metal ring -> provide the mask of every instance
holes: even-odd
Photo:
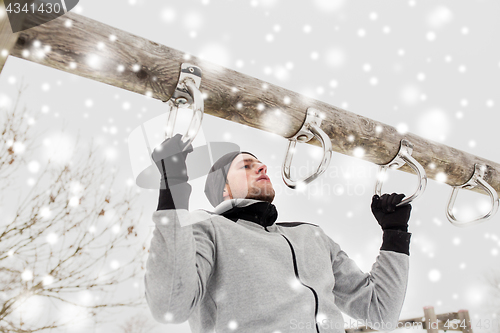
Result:
[[[204,102],[203,97],[200,91],[193,80],[187,77],[184,82],[186,87],[193,99],[192,107],[193,111],[193,116],[191,120],[190,124],[186,133],[182,138],[181,141],[186,144],[185,149],[189,146],[196,136],[201,126],[204,113]]]
[[[330,139],[326,133],[319,127],[321,120],[318,115],[320,113],[316,110],[309,108],[306,116],[306,120],[303,126],[299,132],[291,138],[289,138],[289,142],[284,161],[282,171],[282,176],[283,180],[287,186],[293,189],[300,183],[310,183],[323,173],[327,169],[331,159],[332,151],[332,147]],[[295,181],[290,178],[290,168],[297,141],[306,142],[310,140],[314,136],[319,140],[323,148],[323,157],[315,173],[304,179]]]
[[[185,87],[193,101],[192,103],[193,115],[188,128],[186,132],[180,140],[185,144],[183,151],[193,142],[201,126],[204,112],[204,104],[203,97],[194,80],[188,77],[183,80],[180,85]],[[168,106],[170,109],[168,116],[166,130],[166,138],[171,138],[173,135],[178,109],[177,103],[172,98],[168,102]]]
[[[178,108],[172,100],[169,100],[167,103],[170,110],[168,113],[166,129],[165,134],[165,138],[169,138],[173,137],[174,133],[174,128],[176,121],[177,114]]]
[[[485,165],[475,164],[475,168],[473,176],[465,184],[458,186],[453,186],[452,191],[448,205],[447,204],[446,215],[451,224],[458,227],[467,227],[473,225],[478,224],[485,221],[489,219],[497,212],[499,205],[499,199],[496,190],[491,187],[483,178],[485,173]],[[491,209],[488,213],[483,216],[468,222],[459,222],[455,217],[453,213],[453,207],[459,190],[463,188],[473,188],[479,185],[489,194],[491,201]]]
[[[400,149],[396,157],[390,162],[384,165],[380,166],[379,175],[376,182],[375,189],[375,194],[381,196],[381,190],[383,181],[381,175],[385,174],[388,167],[396,166],[396,169],[401,167],[406,163],[417,173],[418,183],[417,189],[411,196],[407,197],[395,206],[400,206],[411,203],[412,201],[416,199],[424,192],[427,185],[427,178],[425,170],[411,155],[413,150],[413,146],[407,139],[402,139],[400,145]]]

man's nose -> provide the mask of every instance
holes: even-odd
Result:
[[[267,174],[267,166],[265,164],[261,163],[260,163],[257,168],[257,173],[259,173],[264,172],[262,173]]]

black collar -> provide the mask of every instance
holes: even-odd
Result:
[[[241,219],[257,223],[265,228],[272,225],[276,221],[278,214],[275,205],[268,202],[262,201],[243,207],[234,207],[225,212],[221,213],[221,215],[235,222],[239,219]]]

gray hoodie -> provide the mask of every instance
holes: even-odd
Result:
[[[147,301],[155,319],[163,323],[181,323],[188,320],[193,332],[267,332],[271,333],[300,332],[344,332],[344,321],[341,311],[377,329],[390,330],[396,328],[406,290],[408,274],[410,233],[392,230],[384,231],[382,248],[370,273],[364,273],[319,226],[303,222],[275,223],[276,217],[268,218],[274,205],[265,202],[248,199],[237,199],[224,202],[217,206],[214,213],[201,210],[190,212],[186,210],[160,210],[153,213],[155,228],[150,248],[145,279]]]

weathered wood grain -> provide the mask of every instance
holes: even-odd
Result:
[[[459,310],[458,313],[459,318],[458,319],[460,320],[459,327],[462,327],[462,331],[465,333],[473,333],[470,317],[468,310]]]
[[[426,306],[428,307],[424,307],[424,313],[425,319],[426,329],[428,333],[438,333],[438,321],[433,307],[431,306]]]
[[[302,126],[307,108],[312,107],[324,112],[325,117],[321,127],[331,138],[334,151],[351,156],[357,146],[366,150],[363,159],[378,164],[384,164],[390,161],[398,152],[401,139],[406,138],[414,145],[413,155],[423,166],[429,178],[434,179],[440,171],[447,175],[446,183],[450,185],[462,185],[472,176],[475,162],[488,166],[485,179],[500,194],[500,165],[496,163],[430,140],[424,139],[411,133],[401,134],[393,127],[304,96],[246,75],[208,62],[71,12],[61,17],[37,27],[21,32],[12,53],[16,57],[23,58],[22,51],[33,48],[33,41],[38,40],[44,45],[50,45],[52,50],[43,57],[36,57],[34,51],[25,59],[141,94],[147,94],[154,98],[164,101],[168,100],[177,83],[181,63],[188,62],[201,67],[203,71],[201,89],[207,96],[205,100],[205,112],[214,116],[290,138]],[[405,166],[399,169],[413,174],[411,167]],[[315,139],[310,144],[320,145]],[[473,189],[481,194],[483,190]]]
[[[13,33],[6,11],[4,0],[0,0],[0,74],[11,50],[14,46],[18,37],[18,33]],[[19,24],[23,24],[22,20],[24,16],[22,16],[20,21],[15,23]]]

